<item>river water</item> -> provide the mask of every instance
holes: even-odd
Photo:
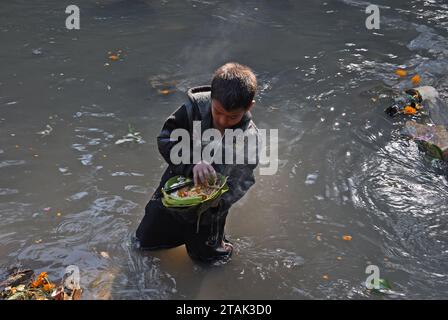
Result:
[[[368,30],[365,25],[367,2],[355,0],[297,1],[152,1],[148,0],[36,1],[14,0],[0,6],[0,279],[15,265],[48,272],[51,279],[59,279],[67,265],[79,266],[84,299],[416,299],[448,298],[448,186],[446,165],[424,156],[413,142],[404,140],[398,135],[404,119],[390,119],[382,112],[396,92],[411,85],[410,76],[420,74],[423,84],[436,86],[443,98],[448,98],[448,4],[443,0],[375,1],[380,7],[380,30]],[[253,114],[258,128],[279,130],[279,171],[270,177],[257,174],[257,183],[231,211],[226,230],[236,249],[229,264],[206,266],[190,261],[184,247],[153,253],[136,251],[129,242],[166,165],[158,152],[155,138],[167,116],[185,101],[187,88],[209,83],[213,71],[228,60],[248,64],[258,75],[259,89]],[[364,288],[367,265],[378,265],[381,277],[390,281],[394,294],[373,295]],[[65,29],[66,5],[78,4],[81,14],[81,30]],[[144,143],[127,146],[114,143],[128,133],[129,124],[142,135]],[[393,71],[402,66],[410,72],[408,77],[398,78]],[[110,61],[108,55],[119,55],[119,61]],[[343,241],[345,235],[352,236],[351,241]]]

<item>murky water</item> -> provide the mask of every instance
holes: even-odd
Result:
[[[75,1],[81,10],[81,31],[65,30],[65,4],[57,0],[33,2],[22,0],[0,4],[0,253],[1,277],[9,267],[19,264],[39,271],[48,271],[50,278],[58,279],[68,264],[79,265],[85,299],[261,298],[265,299],[382,298],[448,298],[448,194],[447,167],[420,154],[415,144],[399,138],[400,120],[392,121],[382,113],[394,92],[410,85],[409,78],[399,80],[393,72],[401,65],[422,76],[422,84],[433,85],[448,98],[448,4],[441,0],[381,1],[381,30],[370,31],[365,28],[367,2],[352,0],[301,1],[179,1],[119,0]],[[215,68],[231,59],[249,65],[257,72],[260,85],[254,116],[259,128],[278,128],[280,166],[277,176],[258,176],[256,186],[231,210],[226,229],[237,250],[229,265],[209,267],[191,262],[183,247],[156,253],[143,253],[133,250],[129,240],[166,165],[157,151],[155,138],[165,118],[186,99],[184,92],[190,87],[208,83]],[[374,263],[399,295],[371,296],[363,287],[366,266]],[[145,143],[129,147],[114,143],[128,132],[129,124],[141,133]],[[109,61],[108,55],[120,52],[120,61]],[[343,235],[352,235],[352,241],[342,241]]]

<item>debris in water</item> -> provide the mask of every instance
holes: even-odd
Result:
[[[306,178],[305,184],[310,185],[315,183],[317,179],[318,175],[318,173],[311,173],[313,174],[308,174]]]
[[[119,51],[115,52],[110,51],[106,54],[108,54],[108,59],[111,61],[117,61],[122,60],[122,50],[117,50]],[[109,65],[107,62],[105,65]]]
[[[78,287],[69,288],[63,284],[58,286],[50,281],[46,272],[40,273],[38,277],[34,280],[34,271],[30,270],[31,269],[21,270],[16,268],[11,271],[6,280],[0,283],[0,299],[3,300],[79,300],[82,293],[82,289]]]
[[[153,89],[157,89],[157,92],[162,95],[166,95],[174,93],[177,89],[176,84],[177,86],[177,82],[173,80],[169,80],[168,76],[166,75],[158,75],[148,79],[148,81],[150,85]]]
[[[370,285],[374,288],[369,288],[367,283],[364,283],[364,284],[370,292],[374,293],[375,294],[383,294],[391,296],[401,296],[401,297],[405,296],[405,294],[398,292],[392,290],[392,287],[387,279],[379,278],[377,283],[370,283]]]
[[[141,144],[145,143],[145,142],[142,137],[141,137],[139,132],[136,132],[134,128],[129,124],[128,128],[128,132],[123,138],[116,141],[115,143],[116,145],[127,144]]]
[[[53,130],[53,128],[49,125],[47,123],[46,128],[47,129],[37,132],[37,134],[41,135],[43,137],[48,136]]]
[[[404,111],[403,110],[404,114],[411,115],[415,115],[417,112],[416,108],[413,107],[408,105],[409,106],[405,106]]]
[[[42,53],[42,48],[36,48],[38,49],[33,49],[32,52],[33,55],[42,55],[43,51]]]
[[[416,74],[418,75],[414,75],[411,79],[413,85],[415,86],[420,84],[421,80],[421,79],[420,75]]]
[[[443,125],[428,126],[411,121],[407,121],[401,133],[415,140],[421,150],[426,152],[430,156],[437,159],[447,159],[448,141],[448,132]]]
[[[395,74],[399,76],[400,77],[405,77],[407,75],[407,71],[403,69],[397,69],[395,72]]]
[[[352,236],[348,235],[345,235],[341,238],[345,241],[351,241],[352,240]]]
[[[170,94],[175,92],[175,90],[169,89],[160,89],[158,90],[159,94],[166,95]]]

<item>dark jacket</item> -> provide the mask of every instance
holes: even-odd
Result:
[[[168,117],[157,139],[159,151],[165,160],[169,165],[162,177],[159,187],[154,196],[158,198],[162,197],[160,189],[170,177],[177,175],[182,175],[192,177],[192,170],[195,164],[181,164],[175,165],[170,160],[170,154],[171,148],[179,141],[171,141],[170,138],[171,133],[174,129],[181,128],[188,130],[192,138],[193,121],[201,121],[201,130],[203,131],[213,127],[211,111],[211,86],[201,86],[188,90],[188,95],[189,101],[184,104]],[[224,175],[228,176],[227,182],[230,190],[222,195],[217,211],[221,216],[226,215],[230,207],[244,195],[255,182],[253,171],[258,164],[258,153],[256,159],[256,164],[212,164],[215,170]],[[252,120],[250,112],[246,112],[241,121],[236,125],[229,129],[240,129],[256,136],[257,142],[259,138],[258,130]],[[193,140],[189,143],[193,147]]]

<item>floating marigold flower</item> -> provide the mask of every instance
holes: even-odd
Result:
[[[404,111],[405,114],[412,115],[416,114],[417,110],[414,107],[410,106],[405,106]]]
[[[403,69],[397,69],[395,72],[395,74],[399,76],[400,77],[405,77],[407,75],[407,71]]]
[[[34,288],[36,288],[44,284],[44,282],[47,278],[47,274],[46,272],[42,272],[36,279],[36,280],[32,282],[31,286]]]
[[[119,60],[119,56],[117,55],[111,55],[110,54],[109,59],[113,61],[118,61]]]
[[[48,283],[43,285],[43,290],[49,292],[47,291],[51,291],[55,286],[55,285],[51,283]]]
[[[352,236],[348,235],[345,235],[341,238],[345,241],[351,241],[352,240]]]
[[[417,85],[420,84],[421,80],[421,77],[417,74],[418,75],[414,75],[411,79],[411,80],[413,84],[413,85]]]
[[[160,89],[158,90],[159,94],[166,95],[170,94],[174,92],[174,90],[166,89],[162,89],[160,90]]]

